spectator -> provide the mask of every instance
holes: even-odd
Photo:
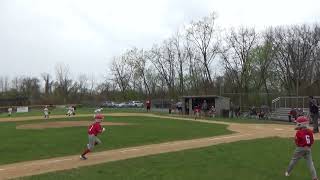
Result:
[[[205,99],[202,104],[201,109],[204,114],[204,116],[207,116],[208,106],[208,105]]]
[[[296,109],[292,107],[288,114],[289,122],[292,122],[292,119],[296,120],[297,116],[297,113]]]
[[[318,133],[319,132],[318,123],[319,113],[319,109],[317,100],[312,97],[314,96],[309,96],[309,105],[310,117],[312,118],[313,126],[313,131],[314,133]]]
[[[146,102],[146,106],[147,112],[149,112],[151,108],[151,101],[148,99]]]
[[[177,109],[179,114],[182,114],[182,102],[178,102],[176,105]]]
[[[209,113],[212,118],[214,118],[216,113],[216,111],[215,106],[211,106]]]
[[[171,101],[169,108],[169,114],[170,114],[175,111],[176,106],[172,98]]]
[[[234,115],[235,108],[232,101],[231,103],[230,101],[230,115],[232,119]]]
[[[235,111],[236,115],[235,113],[236,117],[240,117],[240,106],[238,105]]]
[[[297,109],[297,118],[301,116],[304,116],[304,113],[302,108],[298,108],[300,109]]]
[[[250,110],[250,116],[256,116],[257,114],[256,108],[257,107],[253,106],[252,107]]]
[[[263,109],[260,109],[259,113],[258,114],[258,118],[260,119],[264,119],[265,113]]]

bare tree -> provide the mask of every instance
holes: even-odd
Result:
[[[77,80],[78,88],[80,99],[82,99],[82,98],[88,91],[88,78],[86,74],[82,73],[78,76],[78,82]]]
[[[303,84],[310,81],[314,75],[313,70],[316,63],[315,55],[319,46],[319,39],[316,34],[316,29],[313,30],[309,27],[311,26],[304,25],[300,26],[293,26],[285,28],[284,27],[276,28],[274,30],[274,45],[276,49],[276,61],[280,78],[284,87],[288,94],[293,94],[294,91],[296,95],[299,95],[299,88]],[[309,81],[305,80],[309,79]]]
[[[174,98],[175,94],[175,54],[173,45],[172,41],[164,41],[161,47],[154,46],[150,52],[149,59],[151,61],[155,68],[158,72],[162,80],[166,85],[169,91],[169,96]]]
[[[125,98],[126,96],[126,92],[130,87],[130,83],[132,75],[131,71],[131,67],[129,66],[127,62],[127,58],[125,56],[121,56],[120,58],[115,57],[113,60],[111,67],[111,71],[114,78],[114,82],[119,86],[120,90],[124,96]]]
[[[147,92],[145,94],[149,96],[150,94],[150,89],[149,84],[146,77],[147,65],[147,56],[144,50],[143,49],[139,50],[137,48],[133,48],[127,52],[129,58],[128,60],[128,64],[132,67],[133,75],[133,79],[134,79],[139,82],[138,85],[143,91],[143,89]],[[144,85],[144,88],[141,86]]]
[[[67,98],[69,94],[70,90],[72,86],[72,80],[70,77],[70,73],[69,66],[61,63],[62,64],[58,64],[55,66],[56,74],[56,81],[55,85],[56,87],[55,89],[58,93],[63,99],[64,103],[68,102],[67,101]]]
[[[182,96],[184,93],[185,88],[184,83],[185,79],[184,78],[184,65],[186,64],[186,60],[187,54],[186,48],[183,47],[182,40],[182,35],[178,32],[173,36],[172,40],[177,56],[177,66],[179,78],[179,91]]]
[[[45,83],[45,89],[44,87],[45,91],[45,95],[47,96],[52,92],[52,88],[53,82],[51,79],[51,75],[48,73],[42,73],[41,76]]]
[[[222,59],[223,57],[225,67],[228,72],[228,76],[233,79],[235,79],[237,89],[243,92],[248,92],[249,88],[249,78],[251,77],[252,69],[253,62],[251,56],[252,51],[255,47],[257,45],[257,41],[258,35],[253,28],[249,29],[250,28],[243,28],[243,27],[236,31],[233,28],[230,33],[227,37],[226,42],[227,46],[225,48],[222,52]]]
[[[195,46],[199,51],[202,57],[200,60],[201,60],[202,64],[204,67],[205,72],[205,76],[210,85],[213,85],[213,81],[211,73],[210,66],[214,58],[218,55],[219,51],[220,43],[217,32],[215,31],[214,22],[216,18],[216,16],[213,12],[210,16],[206,17],[203,18],[203,19],[196,22],[192,22],[190,26],[187,30],[188,34],[188,40],[189,40],[194,43]]]

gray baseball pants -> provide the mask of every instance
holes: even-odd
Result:
[[[308,167],[312,176],[312,179],[317,179],[317,175],[312,158],[311,148],[301,147],[297,147],[287,169],[287,171],[290,175],[290,173],[298,161],[303,157],[305,159],[306,159]]]
[[[92,135],[88,135],[89,144],[88,142],[87,146],[88,148],[91,152],[96,144],[97,142],[97,144],[101,144],[101,140],[98,138],[96,137],[98,136]]]

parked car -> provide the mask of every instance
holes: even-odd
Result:
[[[144,105],[142,102],[138,101],[132,101],[132,102],[134,105],[134,107],[142,108]]]
[[[130,107],[129,103],[127,102],[124,102],[117,104],[117,107],[120,108],[125,108]]]
[[[115,107],[115,103],[111,101],[106,101],[101,105],[104,107],[109,107],[110,108]]]

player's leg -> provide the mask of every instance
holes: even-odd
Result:
[[[98,145],[102,143],[102,141],[98,138],[96,137],[95,141],[95,145]]]
[[[286,176],[290,176],[289,175],[293,169],[296,164],[299,160],[304,154],[305,153],[303,149],[304,148],[297,147],[290,162],[286,172]]]
[[[311,150],[307,150],[307,151],[304,157],[306,159],[307,163],[309,169],[313,180],[317,180],[317,175],[314,165],[312,158],[312,155]]]
[[[88,136],[89,144],[88,142],[87,147],[84,151],[80,156],[80,159],[84,159],[83,160],[87,159],[85,156],[86,154],[92,151],[95,145],[95,141],[96,139],[94,135],[90,135]]]
[[[312,120],[313,124],[313,132],[315,133],[319,132],[318,125],[318,114],[314,113],[311,113]]]

